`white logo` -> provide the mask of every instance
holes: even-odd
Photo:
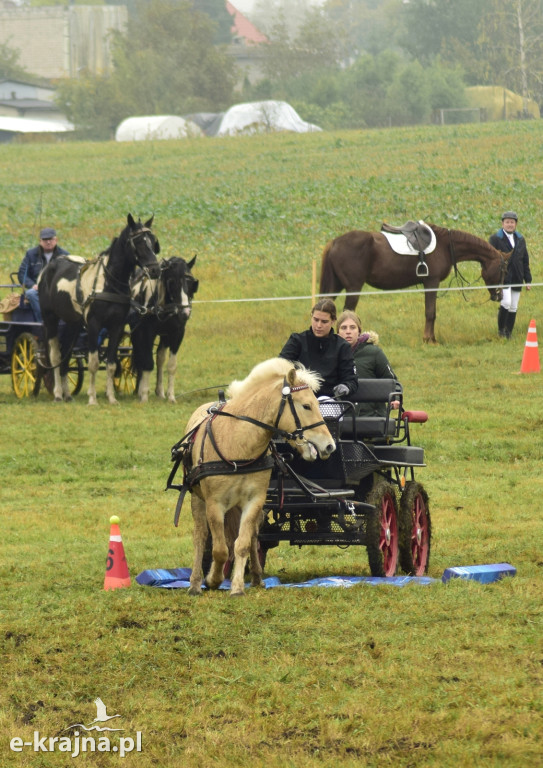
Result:
[[[64,735],[49,737],[40,735],[40,731],[34,731],[32,741],[26,741],[20,737],[10,739],[10,750],[14,752],[22,752],[25,747],[30,748],[35,752],[62,752],[69,753],[72,758],[86,752],[118,752],[121,758],[133,751],[142,752],[142,731],[137,731],[134,738],[126,736],[119,736],[118,743],[113,743],[110,737],[105,735],[97,736],[80,735],[80,731],[117,732],[124,731],[124,729],[100,725],[121,717],[120,713],[108,716],[105,703],[99,697],[94,700],[96,707],[96,717],[86,725],[81,723],[75,723],[63,729],[60,734],[70,731],[70,736]]]
[[[111,728],[107,727],[101,728],[100,726],[92,724],[101,722],[103,723],[115,718],[122,717],[118,714],[112,715],[107,715],[106,706],[99,696],[94,702],[97,710],[97,717],[87,726],[80,723],[71,725],[64,729],[65,730],[80,728],[89,731],[93,730],[104,731],[122,731],[122,728]]]

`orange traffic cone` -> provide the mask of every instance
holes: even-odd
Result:
[[[521,366],[520,373],[525,373],[540,372],[540,363],[538,349],[538,344],[536,330],[536,321],[532,318],[528,329],[524,352]]]
[[[119,517],[113,515],[110,519],[111,528],[110,533],[108,555],[106,561],[106,570],[104,584],[104,590],[112,590],[117,588],[130,586],[130,578],[119,526]]]

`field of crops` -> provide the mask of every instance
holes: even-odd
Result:
[[[0,145],[0,283],[6,283],[43,225],[56,226],[60,244],[86,257],[96,255],[123,227],[128,211],[145,219],[153,214],[163,256],[198,257],[194,271],[201,283],[179,359],[176,406],[151,399],[147,406],[125,397],[118,406],[107,406],[99,376],[99,407],[89,408],[83,391],[74,402],[55,405],[45,392],[36,399],[16,400],[8,375],[0,377],[3,556],[0,563],[2,690],[0,694],[0,742],[4,766],[64,766],[80,760],[107,767],[120,757],[104,749],[74,757],[48,741],[72,724],[92,722],[98,696],[123,731],[111,735],[112,746],[133,737],[135,746],[123,759],[124,766],[262,766],[268,768],[324,766],[535,766],[541,754],[542,664],[541,598],[543,555],[541,374],[519,374],[529,320],[543,328],[541,188],[543,161],[539,121],[520,123],[133,144]],[[502,209],[516,208],[530,250],[534,289],[522,294],[515,334],[509,343],[496,337],[496,313],[472,263],[461,266],[464,279],[482,290],[460,291],[455,281],[444,283],[438,301],[435,346],[423,345],[423,296],[415,291],[388,295],[370,290],[358,304],[364,327],[375,330],[404,388],[406,407],[427,410],[429,422],[414,427],[414,440],[425,448],[427,467],[418,473],[430,497],[434,536],[429,573],[437,581],[429,586],[249,590],[244,600],[233,600],[223,590],[193,600],[183,591],[138,587],[133,577],[145,569],[191,565],[191,510],[185,501],[178,530],[172,524],[176,497],[163,491],[170,468],[170,451],[197,405],[214,397],[218,386],[245,375],[254,364],[277,353],[290,332],[308,326],[314,264],[328,239],[354,228],[373,230],[419,218],[487,238],[498,226]],[[269,553],[267,572],[287,583],[318,576],[370,574],[364,548],[290,547],[284,544]],[[127,590],[103,592],[110,515],[118,514],[133,585]],[[516,577],[488,586],[457,580],[444,586],[439,579],[447,566],[507,562],[517,567]],[[22,739],[20,752],[9,746]]]

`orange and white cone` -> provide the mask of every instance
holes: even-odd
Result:
[[[108,555],[106,561],[106,570],[104,584],[104,590],[111,590],[130,586],[131,582],[119,527],[119,517],[113,515],[110,519],[110,533]]]
[[[532,318],[528,329],[524,352],[521,366],[520,373],[525,373],[540,372],[540,365],[536,327],[536,321]]]

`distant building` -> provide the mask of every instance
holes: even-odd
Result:
[[[72,127],[63,114],[54,103],[55,90],[23,81],[5,79],[0,81],[0,116],[45,121],[60,122]]]
[[[37,85],[30,82],[11,79],[0,80],[0,142],[8,141],[18,134],[25,133],[60,133],[73,130],[74,126],[66,118],[54,102],[55,89]]]
[[[227,0],[226,9],[233,19],[233,23],[231,29],[233,40],[227,51],[235,60],[239,71],[238,85],[240,88],[247,79],[252,85],[262,79],[263,75],[262,63],[266,55],[265,49],[268,39],[246,16]]]
[[[18,64],[28,72],[46,79],[75,78],[82,70],[96,75],[109,72],[112,67],[110,32],[114,30],[124,31],[127,23],[127,9],[125,5],[84,6],[80,5],[29,7],[7,7],[3,4],[0,8],[0,43],[19,52]]]

